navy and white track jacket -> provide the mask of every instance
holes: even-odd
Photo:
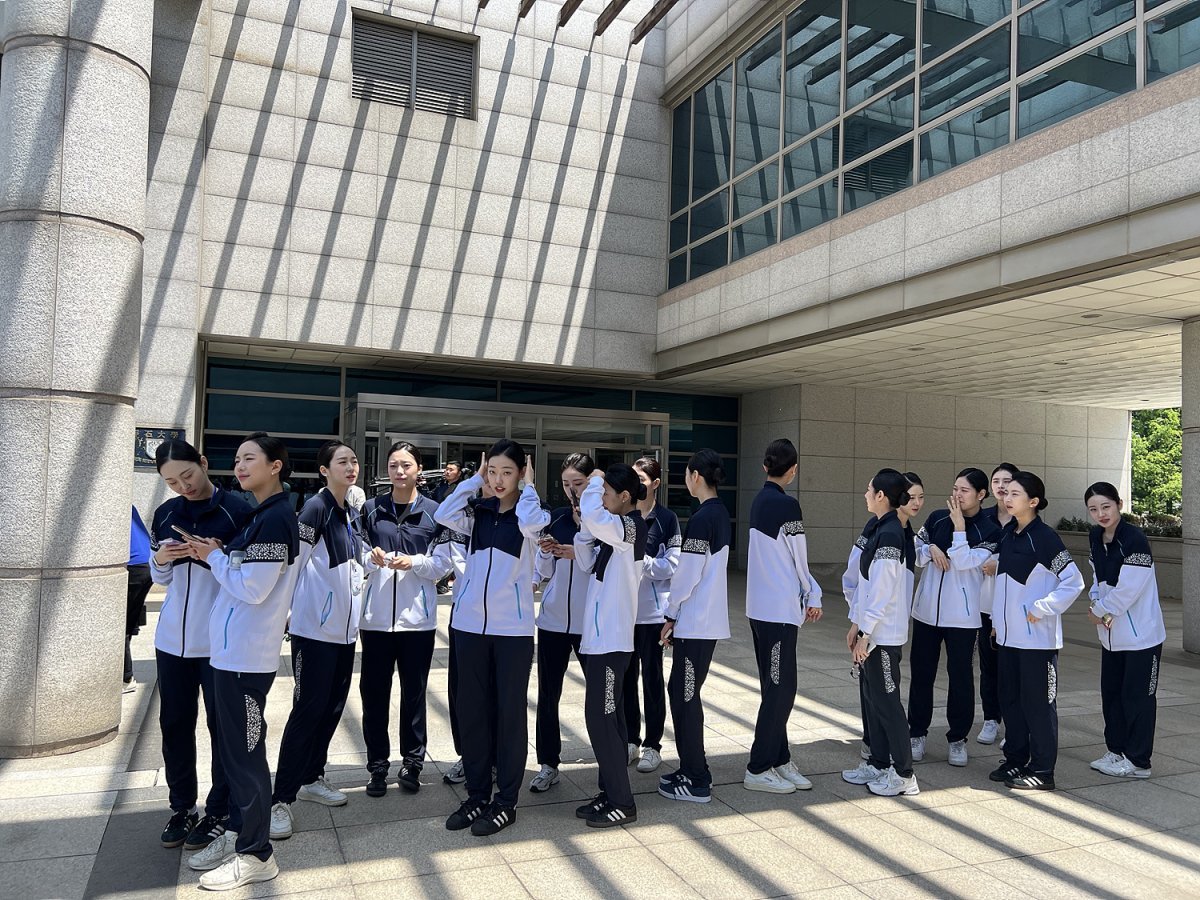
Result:
[[[206,562],[188,558],[176,560],[161,568],[151,555],[150,570],[153,582],[167,587],[155,633],[155,649],[172,655],[189,658],[201,658],[210,656],[209,616],[220,587]],[[250,516],[251,507],[239,497],[216,486],[211,497],[204,501],[190,501],[179,495],[159,505],[153,517],[151,535],[152,550],[157,553],[163,542],[184,540],[171,526],[176,525],[193,536],[218,539],[226,545],[235,537]]]
[[[437,624],[437,583],[454,569],[448,546],[442,554],[437,552],[439,535],[446,532],[434,520],[438,504],[422,494],[414,493],[414,500],[406,507],[397,507],[390,494],[372,498],[364,505],[363,516],[370,548],[379,547],[390,558],[409,556],[414,564],[408,571],[377,567],[370,559],[369,550],[367,559],[368,581],[360,626],[362,630],[389,632],[434,630]],[[450,542],[447,532],[444,543]]]
[[[672,580],[670,601],[665,617],[675,620],[674,635],[682,639],[725,639],[729,637],[727,571],[731,539],[731,526],[728,511],[720,498],[712,498],[703,502],[687,522],[681,549],[680,563]]]
[[[647,526],[639,510],[635,509],[625,515],[615,515],[603,507],[604,478],[596,476],[590,479],[580,499],[581,529],[576,544],[577,558],[590,575],[580,650],[581,654],[600,654],[632,651],[635,621],[637,617],[639,585],[646,551]]]
[[[848,620],[855,622],[856,599],[860,582],[860,560],[863,549],[866,547],[868,536],[874,529],[877,519],[873,514],[867,522],[859,536],[852,545],[848,558],[847,567],[842,577],[842,590],[848,606]]]
[[[868,637],[871,645],[900,646],[907,642],[912,590],[912,561],[909,557],[907,533],[894,509],[869,524],[864,534],[866,539],[859,558],[859,581],[855,595],[853,620]]]
[[[998,645],[1018,649],[1062,649],[1061,615],[1069,608],[1084,589],[1083,577],[1057,533],[1038,516],[1020,532],[1015,518],[1003,529],[1000,542],[998,567],[991,615]],[[1041,620],[1033,624],[1026,618],[1030,612]]]
[[[1111,628],[1098,625],[1097,630],[1101,645],[1110,651],[1132,651],[1156,647],[1165,641],[1165,629],[1158,592],[1155,569],[1150,544],[1142,530],[1123,520],[1117,526],[1112,542],[1106,545],[1103,541],[1103,527],[1093,527],[1090,532],[1090,561],[1094,578],[1090,593],[1093,611],[1097,616],[1112,615]]]
[[[822,591],[808,569],[807,546],[800,503],[775,483],[767,480],[751,506],[747,573],[746,612],[748,618],[760,621],[803,625],[807,607],[822,608]]]
[[[965,532],[955,532],[948,508],[932,512],[916,536],[916,565],[924,569],[913,600],[912,618],[931,626],[957,628],[979,628],[983,587],[985,579],[981,567],[998,549],[1000,529],[993,518],[978,515],[965,519]],[[944,572],[931,564],[933,545],[947,554],[951,568]]]
[[[538,548],[535,560],[535,569],[538,577],[548,581],[543,588],[540,610],[536,620],[537,628],[548,631],[578,635],[583,633],[584,608],[587,600],[589,580],[588,572],[576,560],[556,557]],[[566,506],[552,510],[547,532],[560,544],[573,546],[580,529],[575,521],[572,507]]]
[[[647,526],[647,544],[639,590],[637,624],[662,624],[670,599],[671,581],[679,565],[682,540],[677,516],[668,508],[657,503],[645,518]]]
[[[292,602],[289,630],[291,634],[329,643],[350,644],[357,640],[365,589],[365,548],[359,512],[348,506],[340,506],[328,489],[322,489],[305,503],[299,515],[300,550],[298,579]]]
[[[281,643],[299,571],[300,536],[298,523],[286,492],[278,492],[254,508],[243,528],[225,548],[209,554],[208,561],[213,577],[221,586],[210,617],[210,665],[224,671],[254,673],[275,673],[278,668]]]
[[[471,535],[463,586],[457,593],[453,615],[456,630],[480,634],[508,636],[532,636],[534,632],[533,567],[537,538],[550,521],[550,513],[542,508],[535,487],[526,485],[513,509],[501,513],[498,498],[482,499],[469,508],[469,502],[483,485],[483,477],[477,474],[461,483],[436,511],[435,521],[451,530]]]

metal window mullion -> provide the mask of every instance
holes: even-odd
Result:
[[[410,96],[409,108],[416,110],[416,101],[418,85],[417,80],[418,33],[414,28],[412,31],[412,51],[410,65]]]
[[[779,115],[777,148],[778,152],[778,165],[776,175],[776,181],[775,206],[777,211],[776,220],[777,240],[781,230],[780,226],[781,220],[778,211],[778,206],[783,186],[783,148],[785,141],[786,117],[787,26],[789,13],[786,9],[780,21]]]
[[[1147,66],[1146,39],[1146,16],[1144,0],[1136,0],[1135,9],[1135,45],[1136,76],[1135,89],[1141,89],[1146,85]]]
[[[840,63],[839,68],[839,80],[840,84],[839,97],[839,115],[835,122],[840,126],[835,171],[835,178],[839,181],[835,188],[836,200],[836,209],[835,218],[840,217],[844,211],[842,176],[844,172],[843,164],[845,137],[845,123],[847,119],[848,89],[847,81],[848,61],[847,54],[849,23],[849,0],[841,0],[841,42],[839,48]]]
[[[913,86],[913,131],[910,137],[913,143],[910,185],[915,185],[919,183],[920,175],[919,131],[921,119],[921,86],[923,78],[922,69],[918,64],[923,57],[923,0],[914,0],[915,30],[914,67],[915,71]]]
[[[1011,0],[1009,17],[1012,27],[1010,47],[1010,77],[1008,85],[1009,95],[1009,126],[1008,145],[1017,141],[1018,129],[1019,97],[1018,86],[1018,60],[1019,32],[1017,14],[1020,8],[1020,0]]]

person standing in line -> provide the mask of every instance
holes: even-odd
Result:
[[[345,503],[347,490],[358,481],[359,463],[353,449],[337,439],[323,444],[317,454],[318,470],[326,486],[307,500],[299,516],[300,549],[299,574],[292,603],[289,631],[294,680],[293,706],[282,737],[272,805],[271,838],[279,841],[291,837],[294,825],[291,806],[298,798],[332,807],[346,804],[347,794],[331,786],[325,777],[329,746],[343,713],[350,688],[363,601],[366,550],[359,513]]]
[[[561,487],[571,503],[552,511],[549,525],[539,541],[535,564],[536,576],[545,580],[540,611],[537,617],[537,654],[538,688],[535,735],[536,755],[540,768],[528,786],[532,793],[543,793],[558,783],[561,754],[559,707],[565,677],[572,651],[579,657],[589,580],[587,573],[576,561],[575,538],[580,529],[579,498],[587,485],[589,475],[596,467],[593,458],[585,453],[572,453],[562,462]]]
[[[264,718],[267,697],[279,666],[280,648],[299,569],[296,562],[300,552],[300,528],[281,484],[290,472],[287,449],[281,440],[260,431],[246,437],[236,452],[233,468],[243,489],[253,492],[258,504],[243,527],[225,548],[214,538],[194,536],[187,541],[197,559],[206,562],[220,588],[209,619],[211,660],[218,717],[218,739],[232,803],[227,830],[187,861],[190,868],[202,871],[200,886],[210,890],[227,890],[275,878],[279,871],[270,841],[272,789],[266,750],[267,724]]]
[[[658,793],[668,799],[701,803],[710,803],[712,778],[704,750],[704,715],[701,691],[711,664],[717,641],[729,638],[727,572],[731,540],[730,514],[716,491],[725,477],[719,455],[710,448],[695,452],[685,468],[685,483],[690,495],[701,502],[686,525],[681,551],[660,638],[664,645],[673,647],[673,662],[668,691],[680,768],[659,778]]]
[[[1055,790],[1054,772],[1058,748],[1057,694],[1058,680],[1058,652],[1062,645],[1061,617],[1084,589],[1083,577],[1056,531],[1040,518],[1047,505],[1043,481],[1032,473],[1022,472],[1012,477],[1004,503],[1012,519],[1002,532],[992,615],[998,647],[998,672],[1001,707],[1006,727],[1003,761],[988,777],[1015,790]]]
[[[977,643],[980,673],[979,692],[984,718],[984,722],[976,739],[979,744],[992,745],[998,737],[1002,718],[997,681],[997,649],[994,642],[991,610],[996,581],[997,558],[994,554],[981,568],[984,576],[980,596],[981,622]],[[993,519],[1001,531],[1012,520],[1004,504],[1008,486],[1020,469],[1010,463],[1003,462],[993,469],[990,479],[991,492],[995,500],[994,505],[981,510],[980,517]]]
[[[209,618],[220,587],[206,564],[195,557],[184,535],[212,538],[224,544],[232,541],[251,514],[250,507],[236,495],[216,487],[208,477],[208,461],[190,444],[179,439],[160,443],[155,454],[156,468],[167,487],[177,495],[159,506],[152,518],[150,572],[153,582],[167,588],[155,632],[162,753],[172,815],[160,838],[164,848],[182,847],[187,851],[201,850],[226,831],[229,815],[229,789],[221,760],[210,654]],[[204,818],[200,818],[196,805],[198,792],[196,730],[201,693],[211,745],[211,787],[206,798]]]
[[[862,551],[866,547],[869,536],[873,533],[878,518],[871,514],[860,535],[852,546],[848,557],[847,566],[842,577],[843,594],[848,606],[848,621],[852,623],[856,620],[856,603],[861,582],[859,569]],[[859,754],[861,760],[869,760],[871,756],[865,682],[860,677],[860,667],[853,665],[851,672],[859,687],[860,711],[862,726],[862,735]],[[854,651],[851,644],[849,650]]]
[[[593,472],[580,500],[581,529],[574,542],[580,567],[590,572],[580,652],[585,672],[585,722],[598,767],[598,795],[575,811],[578,818],[583,818],[588,826],[602,828],[636,822],[637,812],[628,773],[626,724],[622,706],[623,679],[633,654],[639,587],[646,549],[647,527],[636,504],[645,496],[645,487],[632,466],[619,463]]]
[[[145,624],[145,602],[153,583],[149,563],[152,551],[151,537],[135,506],[131,508],[132,512],[130,542],[130,553],[127,565],[128,578],[123,677],[123,693],[132,693],[136,688],[131,651],[131,639],[140,632],[140,626]]]
[[[438,544],[435,552],[448,557],[454,578],[451,608],[447,629],[448,639],[447,672],[447,709],[456,760],[443,775],[443,783],[448,784],[460,784],[465,782],[466,776],[462,758],[461,740],[457,712],[458,661],[454,633],[454,612],[458,604],[458,595],[465,571],[469,540],[468,534],[442,528],[437,538]]]
[[[471,535],[465,580],[454,610],[454,636],[458,661],[457,710],[469,796],[446,821],[447,830],[471,829],[473,835],[488,836],[513,825],[527,751],[527,691],[533,656],[533,559],[541,533],[550,523],[550,514],[542,508],[535,486],[533,466],[520,443],[504,438],[494,444],[487,456],[487,475],[495,497],[477,502],[471,514],[467,507],[484,480],[477,475],[463,482],[439,507],[434,518],[444,527]],[[492,796],[492,759],[496,770],[496,795]],[[518,488],[523,471],[525,486]]]
[[[1150,778],[1156,719],[1156,699],[1165,631],[1151,546],[1142,530],[1121,518],[1122,501],[1115,485],[1099,481],[1088,488],[1083,498],[1096,525],[1090,532],[1090,560],[1093,571],[1089,617],[1096,626],[1101,648],[1101,692],[1107,753],[1090,764],[1091,768],[1113,777]]]
[[[452,459],[447,461],[443,469],[443,479],[433,490],[433,500],[439,504],[449,496],[461,481],[462,475],[462,465],[458,460]]]
[[[908,717],[913,760],[920,761],[925,757],[927,736],[933,713],[934,685],[944,643],[947,656],[948,691],[947,704],[949,763],[955,766],[968,765],[966,742],[975,716],[975,686],[973,660],[980,624],[980,595],[984,577],[981,566],[997,551],[1000,531],[994,520],[980,515],[982,500],[987,497],[987,476],[977,468],[966,468],[957,475],[946,509],[934,510],[918,533],[916,544],[916,565],[925,569],[914,596]]]
[[[623,697],[624,712],[629,744],[629,763],[637,761],[637,772],[652,773],[662,764],[661,750],[666,718],[666,696],[663,672],[663,649],[661,634],[665,611],[670,601],[671,582],[679,563],[682,540],[676,515],[668,508],[657,503],[656,498],[662,484],[661,463],[653,457],[645,456],[634,462],[634,469],[646,490],[638,508],[647,525],[647,545],[639,587],[637,617],[634,630],[634,651],[624,678]],[[642,718],[638,694],[639,678],[645,705],[645,738],[641,735]]]
[[[759,676],[761,699],[755,726],[755,735],[743,784],[749,790],[783,794],[811,789],[812,783],[794,766],[788,741],[787,725],[797,692],[797,639],[803,623],[819,621],[822,615],[822,591],[809,570],[801,506],[785,489],[796,480],[799,456],[791,440],[775,439],[765,451],[763,467],[767,480],[751,506],[747,576],[746,613],[750,622]]]
[[[390,761],[389,716],[393,677],[399,671],[400,687],[399,744],[402,757],[396,783],[409,794],[419,791],[427,744],[426,694],[437,629],[437,582],[453,569],[453,558],[449,552],[437,552],[439,537],[444,550],[449,551],[449,534],[434,521],[437,503],[417,491],[416,482],[422,467],[421,452],[409,441],[397,441],[390,448],[386,467],[392,486],[390,493],[370,499],[364,510],[364,525],[369,546],[367,591],[360,630],[362,642],[360,689],[362,704],[362,730],[367,750],[368,796],[379,798],[386,794]]]
[[[855,784],[866,784],[871,792],[882,796],[917,795],[920,790],[913,771],[907,720],[900,695],[900,664],[903,645],[907,639],[909,614],[912,595],[908,537],[897,511],[910,503],[910,479],[893,469],[883,469],[871,480],[864,495],[869,511],[877,518],[859,560],[860,581],[855,604],[855,618],[846,637],[853,661],[859,668],[859,678],[865,685],[871,758],[853,770],[842,771],[843,780]]]

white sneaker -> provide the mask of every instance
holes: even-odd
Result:
[[[443,781],[447,784],[459,784],[464,783],[466,779],[464,765],[461,756],[443,776]]]
[[[311,801],[325,806],[334,807],[346,805],[348,799],[346,794],[332,787],[323,776],[312,783],[301,787],[297,792],[297,799]]]
[[[779,794],[788,794],[796,792],[796,786],[777,772],[774,768],[769,768],[761,774],[754,774],[747,770],[744,777],[743,785],[748,790]]]
[[[922,761],[925,755],[927,739],[924,735],[923,737],[910,738],[911,753],[913,761]]]
[[[640,760],[637,762],[636,771],[643,773],[652,773],[661,765],[662,759],[660,751],[647,747],[642,749]]]
[[[801,774],[793,762],[791,761],[780,767],[776,767],[776,771],[795,786],[797,790],[809,790],[813,787],[811,781]]]
[[[200,879],[200,886],[205,889],[215,891],[227,891],[249,884],[271,881],[279,875],[279,869],[273,855],[263,862],[251,854],[236,854],[217,869],[205,873]]]
[[[290,838],[293,833],[294,822],[290,805],[282,802],[276,802],[271,808],[270,836],[271,840],[282,840]]]
[[[236,855],[235,847],[238,834],[227,830],[211,842],[203,849],[187,858],[188,867],[196,871],[209,871],[217,868]]]
[[[897,796],[901,795],[912,796],[921,793],[914,774],[906,778],[898,775],[893,768],[889,768],[882,778],[868,783],[867,787],[871,793],[881,796]]]
[[[982,744],[989,745],[995,742],[998,735],[1000,723],[996,720],[989,719],[984,721],[983,725],[977,738],[977,742]]]
[[[529,789],[534,793],[541,793],[546,791],[559,782],[559,773],[557,768],[544,764],[530,782]]]
[[[1111,751],[1107,751],[1102,757],[1090,763],[1090,768],[1105,774],[1118,774],[1111,770],[1115,769],[1124,758],[1123,754],[1118,754]]]
[[[949,752],[948,761],[951,766],[964,767],[968,765],[968,756],[966,743],[965,739],[949,743]]]
[[[868,762],[863,760],[856,769],[846,770],[841,771],[843,780],[851,784],[864,785],[880,777],[883,772]]]
[[[633,743],[628,743],[627,748],[628,754],[627,765],[632,765],[638,760],[640,753],[640,745]]]
[[[860,748],[860,758],[864,760],[869,760],[871,755],[870,748],[866,741],[862,741]]]

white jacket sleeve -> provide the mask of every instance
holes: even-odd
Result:
[[[580,571],[589,575],[593,570],[598,552],[591,534],[584,527],[575,536],[573,542],[575,553],[575,562]]]
[[[613,547],[615,552],[625,552],[633,549],[633,542],[627,532],[624,517],[616,515],[605,509],[602,502],[604,481],[601,477],[596,476],[590,479],[580,499],[580,510],[582,525],[592,536]]]
[[[539,580],[548,581],[554,574],[557,557],[551,554],[545,552],[539,548],[535,555],[534,562],[535,572]]]
[[[665,614],[666,618],[674,620],[678,619],[682,605],[689,600],[702,580],[710,556],[709,552],[688,552],[681,554],[680,562],[672,581],[669,604]]]
[[[516,512],[520,530],[527,539],[537,541],[544,529],[550,524],[551,518],[550,513],[542,507],[536,489],[533,485],[526,485],[519,498],[516,507]]]
[[[806,538],[803,532],[793,534],[785,534],[784,541],[790,552],[796,571],[806,607],[818,609],[822,608],[822,591],[816,580],[811,574],[808,564]]]
[[[914,542],[915,556],[915,563],[917,567],[925,567],[932,561],[932,546],[926,528],[923,526],[918,532]]]
[[[1125,564],[1121,568],[1117,585],[1112,588],[1103,599],[1098,600],[1093,604],[1095,613],[1101,616],[1107,613],[1117,616],[1126,612],[1144,593],[1147,586],[1153,583],[1155,578],[1154,570],[1150,567]]]
[[[453,559],[449,548],[450,542],[446,541],[438,544],[431,550],[424,554],[415,554],[410,557],[412,564],[412,572],[422,579],[435,582],[440,581],[447,576],[454,570]]]
[[[891,605],[895,603],[899,588],[904,580],[904,565],[899,559],[874,559],[869,568],[869,590],[858,607],[858,615],[856,623],[864,634],[870,636],[882,620],[888,615]]]
[[[952,543],[947,554],[952,570],[962,571],[976,569],[982,566],[995,553],[993,548],[982,544],[972,548],[967,541],[965,532],[956,532],[954,534]]]
[[[1091,568],[1093,579],[1088,591],[1091,603],[1093,604],[1100,599],[1099,588],[1099,579],[1095,569],[1094,564],[1089,558],[1089,567]]]
[[[473,518],[468,505],[470,499],[475,496],[483,484],[483,477],[478,473],[464,481],[440,504],[434,514],[434,518],[437,523],[457,532],[468,535],[472,532]]]
[[[847,567],[842,577],[842,588],[845,599],[852,612],[855,595],[860,579],[859,563],[861,556],[861,549],[856,543],[851,549],[848,559]]]
[[[166,586],[171,584],[173,580],[174,565],[169,563],[166,567],[160,567],[155,560],[152,554],[149,561],[151,577],[153,583]]]
[[[643,570],[643,576],[653,581],[668,581],[673,578],[680,562],[680,546],[664,546],[656,556],[652,557],[647,556],[644,561]]]
[[[286,561],[262,561],[244,562],[235,568],[223,550],[216,550],[208,556],[207,561],[214,577],[221,587],[237,600],[252,605],[260,604],[267,598],[287,567]],[[306,546],[311,556],[311,546],[301,541],[301,553]],[[300,562],[298,557],[296,564]]]
[[[1083,575],[1072,560],[1057,574],[1058,582],[1057,586],[1048,596],[1034,601],[1031,606],[1043,616],[1056,615],[1062,615],[1073,603],[1084,589]]]

